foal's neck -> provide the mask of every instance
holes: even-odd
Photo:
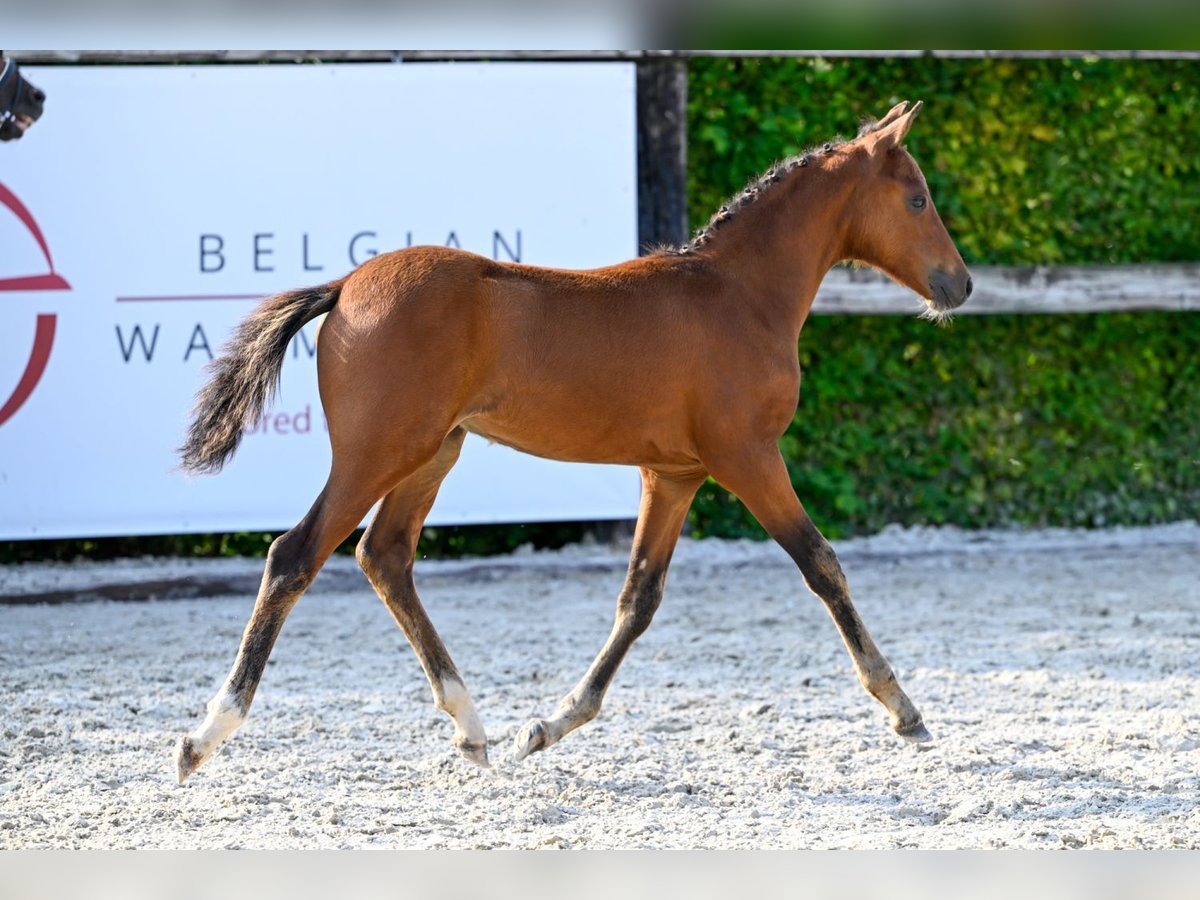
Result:
[[[752,304],[798,336],[822,280],[831,266],[846,256],[847,241],[853,217],[851,205],[854,196],[851,160],[840,155],[813,159],[806,166],[798,166],[714,231],[696,251],[735,282],[739,304]]]

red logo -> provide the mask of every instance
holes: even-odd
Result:
[[[40,228],[28,209],[4,184],[0,182],[0,204],[9,209],[26,228],[42,250],[48,270],[45,274],[0,278],[0,292],[65,291],[71,286],[55,271],[48,245]],[[56,315],[52,313],[38,313],[33,346],[23,372],[14,390],[0,408],[0,427],[13,416],[29,398],[39,382],[48,364],[56,329]]]

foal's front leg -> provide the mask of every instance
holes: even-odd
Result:
[[[515,741],[515,759],[521,760],[533,752],[544,750],[597,715],[606,692],[618,667],[632,644],[648,627],[661,600],[667,569],[694,494],[706,477],[702,474],[683,477],[667,477],[642,468],[642,496],[626,582],[618,600],[615,623],[609,638],[590,668],[573,690],[563,699],[552,717],[530,721],[518,734]]]
[[[738,464],[713,473],[715,478],[739,497],[768,532],[788,553],[799,567],[810,589],[823,601],[849,652],[861,683],[867,691],[887,709],[893,730],[908,741],[921,742],[932,740],[920,714],[899,685],[892,669],[875,644],[852,603],[847,582],[833,549],[808,516],[792,488],[785,463],[774,445],[755,453],[745,454]]]

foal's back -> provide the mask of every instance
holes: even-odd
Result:
[[[415,247],[378,257],[349,277],[322,331],[319,355],[323,393],[356,370],[378,361],[390,377],[370,390],[377,395],[374,410],[406,417],[424,408],[437,417],[452,409],[454,422],[485,437],[537,455],[569,460],[686,467],[697,462],[696,421],[712,405],[723,406],[730,371],[752,380],[765,361],[753,318],[739,314],[719,276],[702,260],[656,255],[596,270],[572,271],[498,262],[452,248]],[[347,366],[339,347],[354,347],[354,365]],[[421,397],[405,388],[421,384]]]

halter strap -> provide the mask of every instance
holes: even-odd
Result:
[[[13,109],[19,102],[22,94],[23,80],[20,76],[17,65],[11,58],[3,58],[3,67],[0,71],[0,125],[15,120]],[[16,82],[10,85],[10,80]]]
[[[3,58],[3,68],[0,72],[0,121],[8,119],[11,115],[11,108],[16,104],[19,86],[19,82],[13,90],[11,98],[6,103],[3,96],[9,79],[17,73],[16,65],[11,58]]]

